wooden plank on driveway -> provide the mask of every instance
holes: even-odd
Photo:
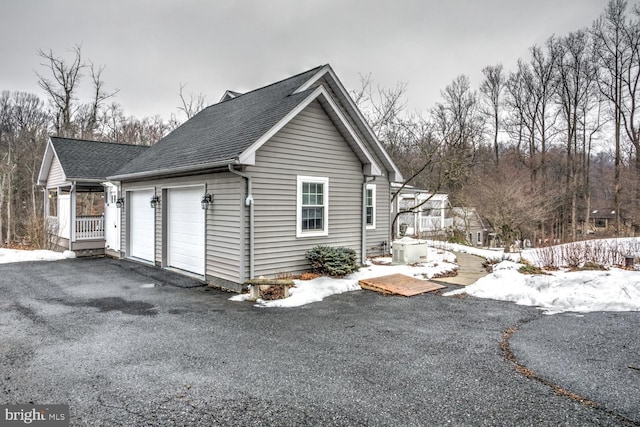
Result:
[[[359,283],[362,288],[388,294],[395,294],[405,296],[412,296],[445,288],[446,287],[427,280],[423,280],[401,274],[390,275],[360,280]]]

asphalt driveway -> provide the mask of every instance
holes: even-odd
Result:
[[[200,286],[191,279],[130,262],[105,259],[81,259],[52,262],[9,264],[0,266],[0,403],[70,404],[71,425],[442,425],[504,425],[533,426],[640,425],[640,369],[640,317],[640,313],[596,313],[583,316],[567,315],[543,316],[537,309],[475,298],[455,299],[430,294],[411,298],[387,297],[368,291],[351,292],[295,309],[267,309],[228,300],[230,294]],[[517,372],[500,350],[505,329],[518,325],[508,344],[515,357],[545,381],[530,379]],[[595,402],[596,408],[555,393],[550,383]]]

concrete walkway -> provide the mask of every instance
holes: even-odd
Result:
[[[478,256],[460,252],[454,252],[456,258],[456,262],[458,265],[457,276],[452,277],[440,278],[434,280],[435,282],[439,282],[461,286],[467,286],[472,284],[482,277],[486,276],[488,273],[482,264],[484,262],[484,258]]]

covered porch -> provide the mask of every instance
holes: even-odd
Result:
[[[107,181],[106,177],[114,174],[120,167],[144,151],[148,147],[86,140],[56,137],[51,136],[47,145],[38,177],[38,185],[42,186],[44,193],[44,214],[52,245],[62,250],[75,251],[77,256],[106,255],[120,257],[120,215],[123,202],[119,194],[119,183]]]
[[[105,190],[103,186],[92,183],[80,183],[74,182],[70,185],[46,189],[45,207],[51,243],[61,249],[74,251],[79,256],[104,255],[106,243],[105,236]]]

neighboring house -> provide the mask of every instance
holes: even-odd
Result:
[[[585,226],[584,216],[578,220],[581,228],[586,230],[587,234],[594,234],[602,236],[615,236],[616,218],[616,212],[614,208],[591,209],[586,227]],[[621,211],[620,215],[621,227],[620,231],[622,235],[632,235],[633,227],[632,222],[627,219],[627,215]]]
[[[106,177],[114,173],[125,164],[142,153],[147,147],[76,139],[52,137],[48,141],[38,178],[38,185],[43,186],[45,193],[45,203],[44,210],[48,228],[53,236],[53,243],[64,249],[75,251],[80,255],[104,255],[106,250],[111,250],[114,255],[119,254],[120,214],[116,207],[117,195],[112,186],[105,185]]]
[[[453,228],[456,230],[464,237],[468,244],[478,246],[489,246],[493,243],[490,240],[492,234],[490,228],[487,222],[482,219],[475,208],[471,207],[452,207]]]
[[[427,191],[418,189],[414,187],[405,185],[395,198],[392,210],[391,221],[397,216],[395,227],[395,237],[412,236],[421,238],[445,237],[451,230],[453,223],[450,213],[451,207],[447,194],[432,194]],[[401,186],[394,185],[393,192],[397,193]]]
[[[248,279],[302,272],[310,268],[304,254],[315,245],[345,246],[354,249],[362,262],[366,255],[390,246],[390,184],[402,180],[401,174],[381,145],[330,66],[325,65],[246,93],[227,91],[220,102],[206,108],[154,145],[143,150],[128,163],[108,175],[108,188],[116,190],[116,199],[122,198],[119,256],[189,274],[221,287],[238,291]],[[85,156],[78,154],[78,162]]]

